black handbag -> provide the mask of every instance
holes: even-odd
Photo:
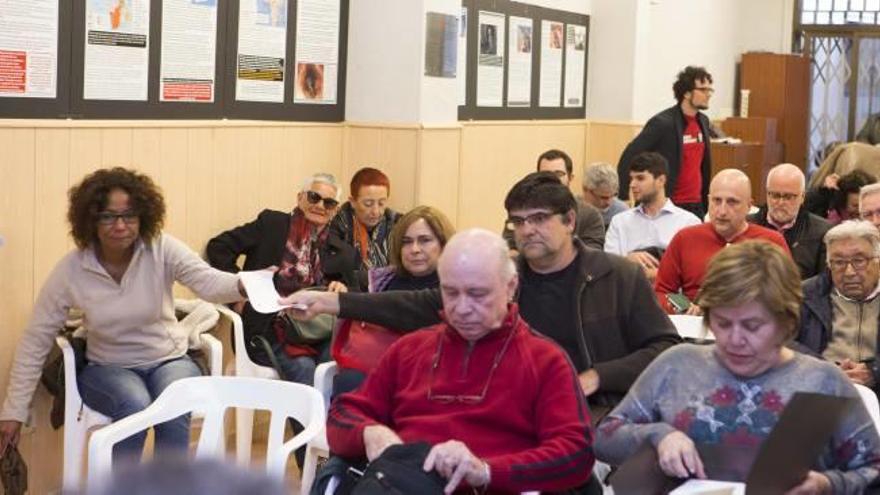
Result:
[[[40,381],[47,390],[53,397],[53,402],[50,414],[50,422],[53,428],[57,430],[64,424],[65,390],[64,354],[54,345],[41,374]],[[65,329],[61,333],[70,343],[74,353],[76,373],[79,373],[86,364],[85,354],[86,348],[86,339],[79,337],[73,337],[73,329]]]
[[[387,448],[381,455],[368,465],[362,476],[353,483],[342,482],[335,495],[365,495],[398,494],[441,495],[447,482],[441,475],[434,470],[426,473],[422,468],[425,459],[431,448],[429,444],[423,442],[394,445]]]

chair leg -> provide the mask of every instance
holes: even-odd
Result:
[[[311,446],[307,446],[304,464],[302,469],[301,486],[300,495],[307,495],[310,491],[316,477],[317,463],[319,450]]]
[[[253,428],[254,411],[252,409],[236,408],[236,455],[239,465],[246,467],[250,465]]]
[[[72,493],[77,492],[82,488],[81,484],[83,468],[83,461],[85,454],[85,447],[87,432],[82,421],[77,418],[72,421],[68,420],[64,426],[63,471],[62,487],[65,493],[69,492]]]

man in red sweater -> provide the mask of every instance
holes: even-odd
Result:
[[[332,404],[327,424],[328,442],[333,453],[348,458],[366,458],[372,461],[391,445],[421,441],[433,445],[425,460],[423,470],[435,470],[447,480],[446,494],[468,487],[488,489],[487,493],[507,493],[535,490],[556,492],[581,486],[589,479],[594,461],[589,412],[575,370],[562,349],[552,341],[532,331],[519,315],[514,299],[518,282],[515,266],[507,255],[507,245],[498,234],[475,228],[455,235],[446,246],[438,265],[443,304],[443,322],[400,338],[385,354],[359,390],[339,396]]]
[[[673,237],[662,258],[655,283],[655,290],[659,302],[669,314],[676,312],[668,300],[668,295],[681,291],[691,302],[696,297],[704,277],[708,263],[712,256],[728,245],[752,239],[760,239],[777,244],[790,254],[786,241],[778,232],[747,222],[746,218],[751,205],[751,185],[748,176],[739,169],[725,169],[716,174],[709,186],[709,222],[684,228]],[[687,314],[700,315],[699,306],[691,305],[687,310]]]

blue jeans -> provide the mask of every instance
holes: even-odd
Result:
[[[314,382],[314,376],[317,365],[324,362],[330,361],[330,339],[320,344],[313,346],[318,352],[318,356],[307,356],[291,357],[284,350],[282,345],[276,342],[272,347],[279,366],[283,374],[282,379],[311,386]]]
[[[89,363],[78,375],[78,386],[84,403],[96,411],[110,417],[114,422],[144,409],[152,403],[170,383],[181,378],[201,376],[201,371],[188,355],[151,365],[135,368],[126,368]],[[188,448],[190,436],[190,415],[184,415],[154,427],[156,453],[185,453]],[[114,446],[114,460],[125,460],[132,457],[138,459],[142,452],[146,436],[146,431],[135,434]]]

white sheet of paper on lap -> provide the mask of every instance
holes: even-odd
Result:
[[[261,313],[276,313],[281,310],[290,307],[297,309],[306,309],[307,307],[303,305],[282,305],[278,302],[281,297],[275,288],[273,281],[274,272],[266,270],[258,270],[254,271],[242,271],[238,273],[247,294],[251,306],[257,311]]]
[[[745,483],[705,480],[691,479],[686,482],[674,490],[670,492],[670,495],[745,495]]]

